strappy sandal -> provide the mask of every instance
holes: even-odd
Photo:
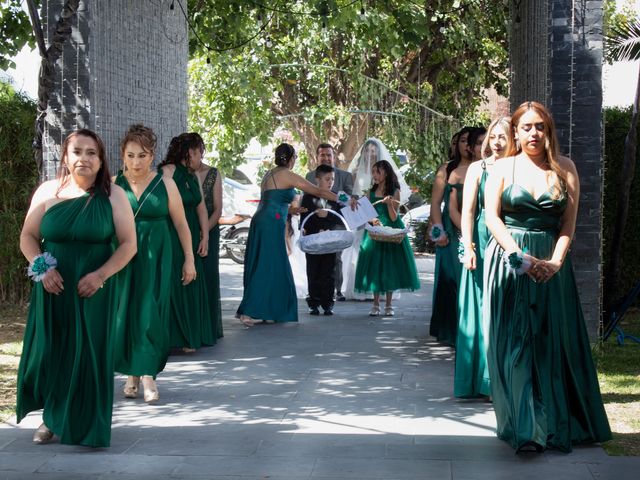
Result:
[[[142,381],[144,392],[144,400],[147,404],[151,404],[159,402],[159,393],[155,382],[152,376],[145,376]]]
[[[384,316],[394,316],[394,310],[392,306],[386,306],[384,312]]]
[[[255,324],[254,320],[250,317],[244,315],[240,315],[238,318],[241,323],[246,327],[251,327],[255,325]]]
[[[380,314],[380,309],[379,305],[373,305],[369,313],[369,316],[379,316]]]
[[[133,376],[129,376],[124,386],[123,391],[125,398],[133,399],[137,398],[139,389],[140,377]]]

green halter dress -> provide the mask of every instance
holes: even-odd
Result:
[[[171,279],[170,275],[173,255],[169,225],[171,221],[169,216],[168,197],[162,174],[157,173],[138,200],[124,174],[120,173],[114,182],[125,190],[135,216],[137,242],[138,252],[127,267],[129,280],[128,301],[117,317],[114,350],[116,371],[133,376],[149,375],[154,377],[163,370],[169,351],[169,308]]]

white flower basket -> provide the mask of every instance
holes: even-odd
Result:
[[[335,253],[340,252],[352,246],[355,236],[342,216],[331,210],[327,209],[319,209],[306,217],[300,226],[300,236],[298,242],[299,248],[305,253],[317,255]],[[338,217],[345,226],[345,230],[337,230],[325,231],[308,235],[303,235],[304,226],[309,218],[321,210],[325,211]]]

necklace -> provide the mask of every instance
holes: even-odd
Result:
[[[125,177],[127,178],[128,182],[134,185],[138,185],[139,184],[144,183],[149,179],[150,175],[154,173],[153,171],[149,171],[143,178],[139,179],[135,179],[125,173]]]

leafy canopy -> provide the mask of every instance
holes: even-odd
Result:
[[[220,165],[224,168],[237,163],[250,138],[255,137],[266,143],[281,126],[290,129],[311,151],[319,141],[331,141],[344,156],[343,166],[367,136],[378,136],[392,148],[401,147],[410,151],[414,159],[434,165],[440,162],[451,132],[462,121],[468,120],[482,100],[482,90],[493,85],[504,95],[507,85],[506,29],[509,8],[506,0],[402,0],[372,1],[330,0],[300,1],[190,0],[189,15],[195,33],[190,40],[190,128],[197,129],[218,152]],[[433,113],[430,109],[444,113],[449,119]]]

